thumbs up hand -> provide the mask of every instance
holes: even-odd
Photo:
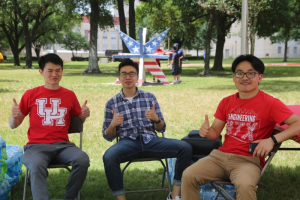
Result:
[[[209,133],[210,129],[210,125],[208,117],[208,115],[205,115],[205,121],[202,125],[199,131],[199,135],[202,137],[207,137],[207,136]]]
[[[115,127],[121,125],[123,122],[124,118],[122,114],[117,114],[116,110],[117,109],[113,108],[114,113],[113,118],[111,124]]]
[[[15,98],[13,98],[13,101],[14,105],[12,107],[12,117],[15,119],[19,118],[18,117],[21,113],[20,109],[17,103]]]
[[[90,111],[88,107],[86,106],[87,102],[87,100],[85,100],[85,101],[81,108],[82,114],[83,117],[86,118],[90,116]]]
[[[152,109],[150,110],[146,110],[145,113],[145,117],[150,120],[153,121],[158,121],[159,119],[158,115],[156,114],[155,107],[156,104],[154,102]]]

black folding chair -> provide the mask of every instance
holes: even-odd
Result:
[[[224,187],[226,185],[235,185],[228,181],[224,181],[216,180],[215,181],[211,181],[210,184],[215,188],[218,193],[217,194],[213,200],[216,200],[219,195],[221,195],[224,199],[229,200],[235,200],[226,190]],[[277,152],[281,145],[281,143],[278,143],[280,144],[274,146],[272,150],[266,159],[266,163],[262,170],[260,174],[260,180],[262,176]],[[263,184],[258,182],[256,186],[258,188],[264,188],[267,187]],[[275,129],[274,129],[272,134],[274,135],[282,131],[281,130]]]
[[[167,191],[171,192],[171,183],[169,175],[168,163],[166,157],[165,160],[164,158],[165,162],[164,164],[163,159],[159,158],[155,158],[151,157],[152,158],[146,157],[148,158],[141,157],[143,158],[139,158],[128,161],[127,161],[121,163],[124,163],[128,162],[122,170],[122,174],[124,177],[124,173],[125,171],[131,163],[140,162],[145,162],[156,161],[160,162],[163,167],[164,171],[162,175],[162,181],[161,188],[157,189],[141,190],[134,190],[126,191],[125,189],[125,194],[129,193],[133,193],[150,192],[163,191]],[[166,173],[167,171],[168,183],[168,188],[164,188],[164,184]],[[117,142],[119,141],[119,137],[117,137]],[[162,133],[162,137],[164,137],[164,133]]]
[[[82,145],[83,127],[83,123],[81,119],[79,117],[75,116],[71,116],[71,120],[68,132],[70,134],[76,133],[80,133],[80,144],[79,148],[82,149]],[[71,172],[71,166],[64,164],[51,163],[48,165],[48,169],[59,168],[64,168]],[[26,194],[27,182],[29,186],[29,178],[30,174],[28,169],[26,169],[24,184],[23,200],[27,199],[26,198]],[[80,190],[78,193],[78,200],[80,200]]]

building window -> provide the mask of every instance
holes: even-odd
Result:
[[[280,41],[279,43],[278,41],[278,52],[280,55],[281,51],[281,46],[282,46]]]
[[[45,47],[45,50],[51,50],[51,44],[47,44]]]
[[[116,32],[114,31],[112,32],[111,33],[111,49],[113,50],[117,50],[117,47],[116,40],[117,42],[116,37]]]
[[[105,30],[102,34],[102,39],[103,47],[103,51],[107,50],[107,41],[108,43],[107,38],[107,33]]]
[[[295,41],[294,44],[294,54],[297,54],[297,41]]]
[[[89,30],[85,30],[85,37],[87,42],[89,42]]]

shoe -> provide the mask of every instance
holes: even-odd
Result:
[[[156,81],[159,83],[162,81],[158,80]]]
[[[171,192],[170,192],[167,198],[167,200],[181,200],[181,197],[180,196],[176,196],[175,199],[172,199],[171,194]]]
[[[179,79],[178,82],[178,84],[182,83],[181,79]]]
[[[177,84],[177,81],[174,80],[172,83],[173,84]]]
[[[155,82],[155,79],[153,79],[153,82]]]

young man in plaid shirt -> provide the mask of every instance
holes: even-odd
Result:
[[[162,138],[157,136],[156,131],[163,132],[166,130],[166,124],[158,103],[155,96],[151,93],[140,90],[135,86],[139,79],[138,74],[139,71],[138,64],[129,59],[125,59],[119,66],[119,79],[123,87],[120,92],[109,100],[105,107],[105,113],[102,134],[107,141],[112,141],[119,135],[120,141],[109,148],[105,153],[103,158],[107,180],[113,194],[119,200],[125,200],[122,174],[120,168],[120,163],[145,156],[149,157],[166,158],[177,158],[175,169],[174,184],[172,192],[167,199],[180,199],[181,182],[182,172],[191,164],[192,151],[192,147],[186,142],[174,139]]]

